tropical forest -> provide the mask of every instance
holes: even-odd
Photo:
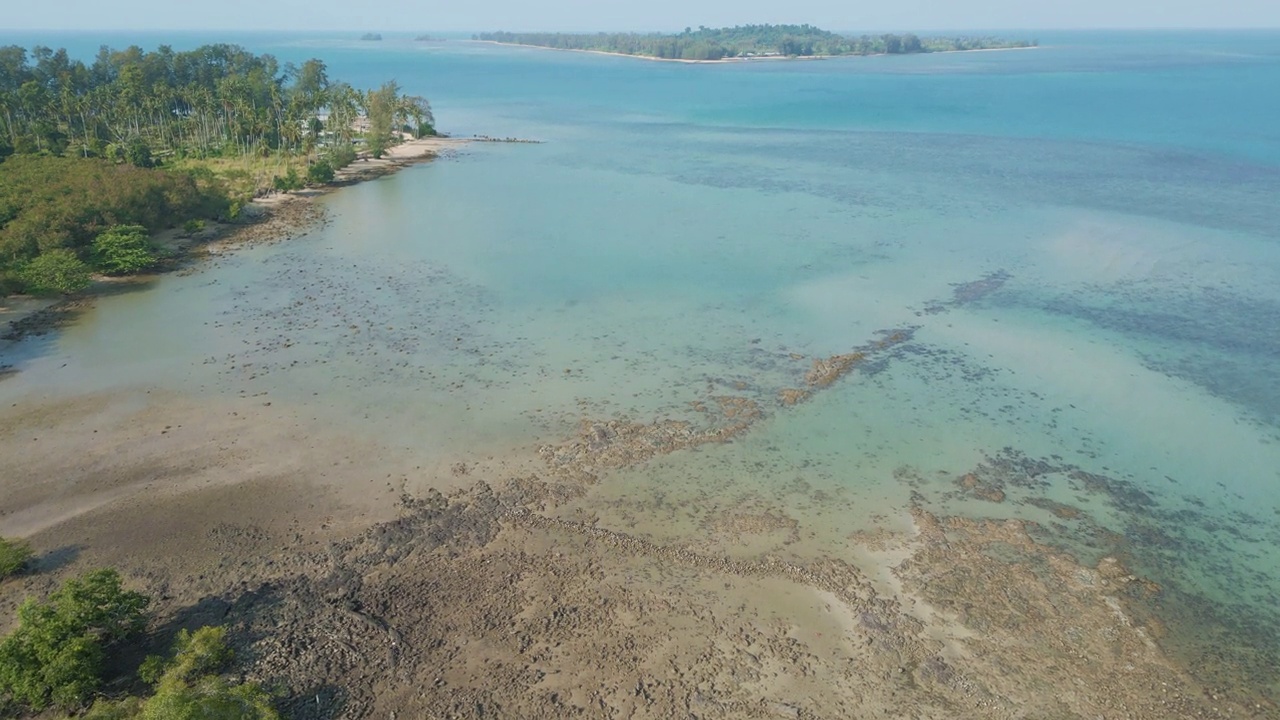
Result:
[[[0,47],[0,295],[16,292],[74,292],[87,286],[92,273],[125,274],[145,269],[157,260],[147,235],[174,227],[199,228],[206,220],[234,220],[244,203],[261,193],[327,183],[362,152],[377,158],[402,138],[436,134],[430,104],[424,97],[405,95],[394,81],[364,91],[331,79],[322,60],[282,65],[271,54],[256,55],[237,45],[216,44],[181,53],[163,45],[150,53],[136,46],[117,51],[103,46],[91,63],[72,58],[65,49]]]

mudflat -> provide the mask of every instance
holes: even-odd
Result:
[[[0,533],[29,537],[42,556],[40,571],[0,587],[0,610],[8,619],[24,596],[46,592],[66,575],[110,565],[156,599],[160,621],[149,641],[161,647],[178,627],[227,624],[247,675],[287,689],[286,712],[296,718],[434,717],[1262,717],[1275,707],[1214,695],[1162,652],[1152,628],[1127,613],[1124,598],[1142,582],[1113,559],[1090,568],[1037,543],[1022,522],[949,519],[914,506],[905,531],[852,536],[839,545],[807,543],[808,521],[769,497],[752,497],[708,514],[696,531],[674,541],[661,499],[632,506],[624,523],[608,499],[615,472],[662,458],[672,461],[752,431],[749,412],[721,411],[706,426],[679,433],[662,424],[585,423],[580,436],[519,456],[416,468],[412,455],[307,418],[286,404],[255,398],[217,399],[143,389],[66,398],[31,397],[0,410]],[[823,505],[839,501],[801,487]]]
[[[141,384],[72,394],[48,387],[16,395],[0,411],[0,534],[28,538],[39,553],[38,571],[0,585],[0,615],[10,622],[19,603],[86,569],[110,565],[155,600],[157,622],[137,652],[162,650],[179,628],[226,624],[244,674],[282,690],[282,709],[292,718],[445,717],[757,717],[761,718],[1266,717],[1278,710],[1237,673],[1196,669],[1163,649],[1160,616],[1144,611],[1162,591],[1114,556],[1087,565],[1047,544],[1031,522],[948,517],[916,501],[872,532],[849,532],[829,517],[867,512],[852,501],[797,480],[775,493],[742,488],[713,501],[694,487],[628,488],[636,470],[664,462],[664,477],[677,478],[703,453],[730,453],[778,413],[797,412],[827,390],[900,352],[911,331],[887,330],[848,352],[821,359],[782,351],[786,381],[775,388],[733,383],[680,418],[583,417],[576,430],[559,439],[492,455],[422,453],[384,440],[354,419],[345,422],[270,392],[230,395]],[[325,221],[323,208],[305,195],[268,202],[263,222],[232,230],[203,249],[214,257],[255,243],[278,242]],[[999,503],[1023,483],[977,467],[954,478],[956,488],[984,502]],[[953,305],[992,289],[999,276],[963,286]],[[9,341],[52,330],[59,318],[48,316]],[[1062,504],[1044,507],[1062,520],[1079,520],[1079,510]],[[1081,480],[1106,489],[1105,477]]]

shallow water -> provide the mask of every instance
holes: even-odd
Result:
[[[233,39],[288,60],[323,56],[333,75],[368,85],[390,76],[433,99],[443,130],[547,140],[543,145],[474,145],[461,155],[325,197],[332,222],[301,239],[223,257],[191,275],[159,277],[147,289],[107,298],[66,331],[21,345],[3,359],[24,371],[0,383],[0,402],[31,393],[153,386],[220,394],[263,393],[430,459],[500,452],[563,438],[581,418],[696,418],[690,403],[725,394],[758,398],[769,416],[734,443],[671,456],[613,477],[601,493],[649,532],[698,539],[707,514],[750,497],[765,497],[798,518],[807,535],[792,552],[840,552],[848,533],[875,527],[903,528],[912,493],[947,512],[1035,519],[1045,539],[1091,560],[1114,553],[1163,584],[1173,646],[1206,663],[1206,646],[1237,643],[1270,659],[1280,635],[1280,384],[1280,125],[1280,34],[1111,34],[1045,35],[1036,51],[712,66],[688,66],[467,44],[355,43],[337,38],[253,36]],[[911,329],[911,338],[796,409],[777,406],[776,391],[799,385],[810,360],[860,348],[890,329]],[[1034,472],[1010,471],[1007,501],[993,504],[959,492],[954,480],[979,466],[1021,457],[1047,461]],[[1089,521],[1064,522],[1046,510],[1045,499],[1083,509]],[[22,38],[14,41],[72,45],[82,38]]]

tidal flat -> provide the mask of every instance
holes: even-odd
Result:
[[[1031,53],[687,67],[563,53],[296,38],[268,49],[286,58],[322,50],[335,70],[358,79],[402,67],[458,131],[547,139],[545,145],[471,145],[458,154],[306,201],[306,224],[225,251],[79,310],[69,322],[0,349],[0,535],[26,537],[39,552],[39,572],[0,585],[0,614],[83,569],[110,565],[155,600],[154,650],[179,628],[224,623],[247,676],[282,689],[288,717],[1268,717],[1277,714],[1280,416],[1270,391],[1280,285],[1280,137],[1261,123],[1244,142],[1233,107],[1264,113],[1280,66],[1269,34],[1244,58],[1185,49],[1183,35],[1152,35],[1145,46],[1080,33]],[[1102,96],[1119,100],[1107,122],[1071,108],[1096,107]]]

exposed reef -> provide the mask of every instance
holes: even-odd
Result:
[[[1280,614],[1263,599],[1277,580],[1260,564],[1261,551],[1280,542],[1280,528],[1261,519],[1236,513],[1223,519],[1196,497],[1169,492],[1159,497],[1129,478],[1088,471],[1057,458],[1035,458],[1007,448],[951,480],[931,503],[941,508],[965,498],[1039,509],[1041,521],[1018,521],[1019,530],[1039,546],[1096,569],[1129,618],[1184,667],[1194,668],[1198,679],[1211,685],[1218,696],[1232,696],[1243,704],[1275,708],[1280,689],[1272,670],[1280,661]],[[931,481],[903,467],[898,478],[927,495],[936,491]]]
[[[170,629],[215,620],[227,625],[251,676],[286,690],[286,716],[324,719],[405,716],[564,718],[608,715],[784,718],[874,716],[977,719],[998,716],[1127,717],[1136,719],[1262,717],[1274,707],[1215,698],[1160,653],[1148,628],[1135,626],[1116,607],[1113,595],[1130,573],[1115,561],[1090,569],[1032,539],[1023,524],[942,517],[914,507],[915,534],[885,536],[879,547],[905,557],[892,569],[903,590],[887,593],[855,566],[835,558],[796,562],[773,557],[735,559],[670,545],[585,522],[545,516],[528,506],[547,504],[554,486],[531,480],[499,487],[484,485],[447,497],[434,492],[419,500],[403,498],[403,515],[320,552],[279,558],[285,573],[267,581],[238,576],[223,593],[172,611]],[[1071,692],[1047,691],[1064,677],[1073,678]],[[780,592],[795,599],[781,607],[769,600]],[[786,519],[765,517],[764,525],[781,530]]]

